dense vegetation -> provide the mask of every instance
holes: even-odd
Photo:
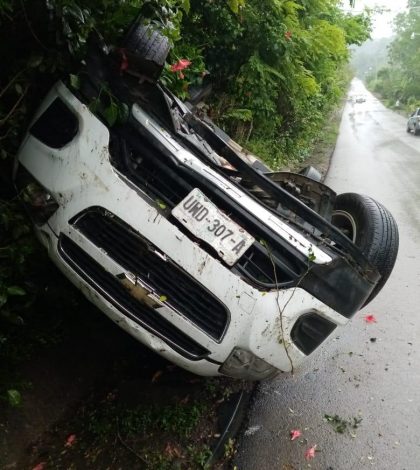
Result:
[[[398,14],[394,21],[395,37],[388,48],[388,64],[384,67],[372,70],[367,79],[370,88],[381,95],[391,106],[395,106],[397,99],[400,106],[410,108],[420,106],[420,63],[419,59],[420,37],[420,0],[408,0],[408,11]]]
[[[348,45],[360,44],[370,36],[370,19],[368,13],[351,15],[340,10],[340,0],[38,0],[0,0],[0,54],[2,61],[0,72],[0,210],[0,322],[7,320],[15,324],[23,324],[30,305],[31,292],[37,287],[25,280],[26,258],[33,250],[28,226],[12,198],[11,169],[18,145],[32,113],[53,82],[63,75],[77,71],[90,31],[99,30],[110,44],[118,44],[118,38],[141,9],[143,17],[157,26],[170,38],[173,46],[162,81],[183,98],[187,98],[191,86],[200,85],[204,80],[214,85],[208,112],[237,139],[264,158],[275,168],[291,160],[303,160],[328,111],[341,98],[346,86],[344,68],[349,58]],[[0,354],[11,345],[5,327],[0,323]],[[176,72],[170,64],[186,58],[190,63],[184,70]]]

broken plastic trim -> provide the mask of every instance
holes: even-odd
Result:
[[[272,378],[278,374],[279,370],[248,351],[240,348],[234,348],[227,359],[220,368],[219,372],[223,374],[234,378],[238,378],[246,380],[260,380]]]

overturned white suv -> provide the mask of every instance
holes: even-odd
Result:
[[[77,87],[70,81],[57,83],[40,106],[22,143],[17,160],[15,179],[17,188],[35,224],[37,234],[57,266],[98,308],[134,337],[169,360],[199,375],[225,375],[252,380],[268,379],[280,371],[292,371],[329,336],[336,326],[347,323],[354,313],[375,296],[391,273],[398,250],[398,229],[388,210],[370,198],[351,193],[338,195],[310,175],[274,172],[247,154],[210,121],[197,115],[193,106],[182,103],[157,81],[169,49],[167,40],[149,26],[133,24],[120,49],[109,49],[98,38],[92,39],[84,69],[80,72]],[[126,115],[109,123],[109,108],[117,103]]]

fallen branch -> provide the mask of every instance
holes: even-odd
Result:
[[[38,43],[45,51],[49,51],[49,50],[42,42],[35,33],[29,21],[26,10],[23,0],[20,0],[21,5],[25,21],[27,24],[29,30],[34,38]]]
[[[29,85],[27,85],[25,89],[22,93],[21,95],[13,106],[9,112],[4,118],[0,120],[0,127],[2,127],[14,113],[25,96],[29,88]]]
[[[122,438],[119,431],[119,426],[118,417],[116,421],[117,425],[117,437],[120,443],[128,450],[146,465],[146,468],[149,468],[149,463],[139,454],[126,443]]]
[[[14,75],[14,76],[0,92],[0,98],[5,94],[10,87],[17,79],[27,68],[24,68]]]

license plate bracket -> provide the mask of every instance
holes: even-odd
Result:
[[[221,211],[196,187],[175,207],[172,210],[172,215],[184,225],[193,234],[214,248],[218,254],[229,266],[233,266],[252,244],[256,240],[251,235]]]

